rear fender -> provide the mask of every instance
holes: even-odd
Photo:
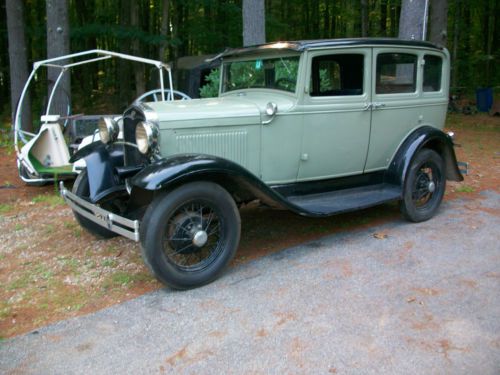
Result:
[[[463,177],[458,167],[452,139],[449,135],[438,129],[428,126],[424,126],[411,133],[399,148],[391,163],[386,176],[386,181],[403,187],[412,160],[416,153],[423,148],[428,148],[437,152],[443,159],[445,164],[446,178],[453,181],[463,181]]]

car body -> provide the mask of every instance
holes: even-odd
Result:
[[[446,179],[458,181],[463,179],[457,164],[451,136],[443,132],[448,101],[449,79],[449,55],[446,49],[424,42],[389,39],[339,39],[274,43],[238,49],[228,49],[216,57],[222,61],[219,97],[177,102],[140,103],[130,107],[123,115],[123,142],[113,142],[118,126],[109,118],[101,122],[101,138],[110,141],[93,143],[75,154],[71,160],[85,159],[87,170],[79,176],[71,193],[61,183],[62,193],[82,225],[94,234],[107,237],[117,233],[140,242],[145,262],[161,281],[174,288],[191,288],[210,282],[223,270],[237,249],[240,233],[239,205],[258,199],[270,207],[290,210],[304,216],[317,217],[337,214],[395,200],[401,201],[403,215],[411,221],[423,221],[433,216],[443,197]]]

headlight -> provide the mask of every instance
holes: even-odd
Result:
[[[151,150],[156,148],[158,144],[158,128],[154,124],[147,122],[139,122],[136,128],[136,141],[138,149],[142,154],[147,154]]]
[[[99,121],[98,126],[100,138],[102,142],[106,144],[113,141],[118,137],[119,131],[119,126],[117,122],[110,117],[102,117]]]

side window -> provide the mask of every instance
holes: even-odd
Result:
[[[377,57],[376,93],[379,94],[404,93],[411,93],[416,91],[417,56],[412,54],[394,53],[381,53]]]
[[[438,56],[432,55],[425,55],[424,58],[425,63],[424,68],[424,72],[423,91],[428,92],[441,91],[442,66],[442,58]]]
[[[359,95],[363,95],[363,87],[364,55],[360,54],[337,54],[331,55],[313,57],[311,69],[311,96],[338,96]]]

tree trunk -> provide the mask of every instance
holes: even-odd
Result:
[[[162,0],[162,9],[161,18],[160,33],[163,38],[165,38],[166,39],[161,42],[159,49],[159,61],[163,61],[165,57],[165,51],[167,43],[166,41],[168,33],[169,19],[169,7],[170,1],[168,0]]]
[[[368,35],[369,18],[368,17],[368,0],[361,0],[361,36],[363,37],[367,37]]]
[[[398,37],[401,39],[412,40],[424,40],[425,36],[424,34],[426,14],[426,0],[403,0],[402,3]]]
[[[118,101],[117,106],[120,112],[126,108],[135,97],[135,91],[133,90],[134,84],[131,67],[131,62],[120,59],[116,60],[118,67],[117,65],[118,76],[115,78],[118,85]],[[123,29],[130,28],[130,16],[131,0],[120,0],[119,24]],[[130,54],[130,45],[131,39],[119,39],[118,46],[119,44],[119,52],[126,54]]]
[[[453,30],[453,49],[452,54],[451,77],[451,87],[457,87],[458,73],[459,72],[458,65],[458,48],[460,28],[459,29],[460,17],[460,12],[461,0],[456,0],[454,7],[455,7],[454,12],[453,23],[454,21]]]
[[[316,39],[320,39],[319,30],[319,1],[317,0],[312,0],[311,5],[311,15],[312,37]]]
[[[242,9],[243,17],[243,45],[247,46],[266,43],[265,28],[265,5],[264,0],[243,0],[243,5]]]
[[[136,97],[142,94],[146,91],[145,80],[145,68],[144,64],[136,63],[138,64],[134,64],[134,74],[136,93]],[[139,4],[135,1],[131,1],[130,13],[131,17],[130,19],[131,23],[131,26],[137,29],[139,28]],[[139,39],[134,38],[132,41],[132,53],[137,56],[141,56],[140,49]]]
[[[380,5],[380,35],[384,37],[387,36],[387,0],[381,0]]]
[[[15,123],[15,116],[17,104],[24,86],[28,78],[27,60],[26,53],[26,43],[24,29],[24,2],[16,0],[6,0],[6,7],[9,53],[10,80],[11,96],[11,107],[12,123]],[[23,130],[32,131],[31,110],[30,99],[29,95],[25,98],[21,121]]]
[[[432,0],[430,12],[430,36],[429,40],[434,43],[442,46],[446,46],[447,40],[447,25],[448,19],[447,15],[448,11],[448,5],[447,0]]]
[[[47,58],[52,58],[64,55],[69,54],[70,50],[69,39],[69,27],[68,4],[68,0],[46,0],[47,28]],[[59,83],[54,95],[50,109],[50,114],[57,114],[64,116],[69,114],[69,108],[71,101],[70,73],[66,72]],[[48,68],[48,95],[50,95],[53,87],[61,72],[61,69],[53,68]],[[66,62],[59,62],[60,65]]]

